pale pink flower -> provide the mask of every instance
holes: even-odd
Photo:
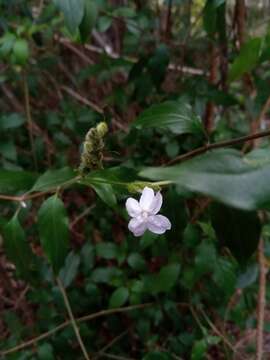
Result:
[[[136,236],[142,236],[147,229],[156,234],[162,234],[171,229],[171,224],[168,218],[162,215],[158,215],[162,205],[163,200],[160,192],[154,193],[153,188],[145,187],[142,192],[139,202],[133,198],[128,198],[126,202],[126,208],[128,213],[132,218],[129,222],[128,227],[131,232]]]

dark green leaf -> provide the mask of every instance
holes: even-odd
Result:
[[[22,192],[30,189],[35,181],[37,176],[34,174],[29,172],[23,171],[0,170],[0,193],[7,194],[13,194],[18,192]]]
[[[260,238],[261,230],[261,226],[259,218],[256,212],[250,212],[232,208],[219,204],[212,205],[212,223],[218,238],[222,246],[228,247],[239,262],[246,262],[256,249]]]
[[[91,186],[95,191],[102,201],[108,205],[108,206],[113,207],[115,206],[117,202],[116,197],[113,190],[112,186],[110,184],[100,183],[96,183],[92,182]]]
[[[207,0],[203,11],[203,22],[205,31],[210,35],[213,35],[217,30],[218,25],[219,25],[217,21],[218,19],[218,9],[220,6],[224,4],[225,0]]]
[[[142,256],[138,253],[134,253],[130,254],[127,260],[128,263],[130,267],[134,269],[134,270],[141,271],[146,269],[146,262]]]
[[[78,270],[80,262],[80,256],[76,254],[72,251],[73,252],[70,252],[65,261],[65,263],[63,267],[60,271],[59,276],[61,280],[64,287],[68,287],[72,282],[75,278],[78,272]]]
[[[169,264],[171,265],[164,266],[160,271],[158,274],[149,275],[144,277],[144,288],[146,292],[154,294],[161,292],[166,292],[170,291],[177,281],[180,271],[180,265],[178,264]]]
[[[2,115],[0,118],[0,130],[4,130],[16,128],[20,127],[25,121],[24,115],[23,117],[22,114],[12,113],[8,115]]]
[[[248,266],[248,268],[238,276],[236,287],[239,288],[243,289],[253,284],[257,279],[259,271],[258,270],[258,265],[256,264],[254,265]]]
[[[55,358],[52,345],[48,343],[43,343],[45,344],[41,344],[37,349],[38,360],[54,360]]]
[[[33,254],[28,243],[27,242],[26,237],[24,231],[19,222],[17,215],[14,216],[8,223],[4,228],[4,245],[8,258],[15,264],[17,272],[21,276],[26,279],[30,279],[30,273],[34,264],[34,259]]]
[[[113,243],[111,243],[107,242],[109,243],[98,243],[96,246],[96,255],[99,257],[107,259],[115,259],[117,256],[117,246]]]
[[[86,42],[88,39],[95,24],[97,19],[98,11],[97,6],[94,0],[85,0],[85,6],[84,15],[82,21],[79,26],[79,29],[81,37],[82,42]]]
[[[28,59],[30,54],[28,42],[24,39],[17,39],[13,45],[12,54],[16,64],[21,65],[25,65]]]
[[[235,150],[225,149],[213,151],[190,160],[182,164],[170,167],[156,168],[149,168],[140,172],[141,176],[155,180],[169,180],[178,184],[183,192],[198,193],[212,197],[222,203],[245,210],[254,210],[268,207],[270,200],[270,184],[268,180],[270,176],[270,170],[269,157],[263,161],[261,160],[257,162],[249,160],[248,157],[243,158],[241,153]]]
[[[233,81],[239,79],[243,74],[251,71],[256,65],[259,59],[261,53],[262,45],[262,38],[255,38],[251,39],[241,47],[239,55],[236,57],[229,71],[229,81]]]
[[[158,128],[163,128],[171,130],[174,134],[183,134],[187,133],[202,134],[203,130],[202,124],[198,116],[194,114],[190,106],[182,101],[168,101],[163,103],[155,105],[144,111],[139,116],[134,123],[134,124],[138,129],[142,129],[151,127]]]
[[[112,279],[121,275],[121,271],[118,269],[114,267],[109,267],[107,268],[103,267],[101,268],[97,268],[92,272],[91,277],[92,281],[98,283],[111,283]]]
[[[74,33],[80,24],[84,16],[85,2],[84,0],[54,0],[59,9],[63,12],[67,26],[70,32]]]
[[[69,241],[69,235],[68,220],[66,210],[62,201],[55,195],[47,199],[42,205],[39,211],[38,216],[38,222],[41,242],[45,253],[47,256],[54,270],[55,274],[57,274],[64,263],[66,258]]]
[[[121,288],[116,289],[111,296],[109,302],[109,308],[116,308],[120,307],[125,304],[128,299],[129,295],[129,291],[128,289],[124,287],[119,287]]]
[[[71,181],[73,178],[75,181],[76,173],[71,168],[67,167],[57,170],[49,170],[47,171],[39,177],[31,190],[32,191],[46,191],[57,188],[58,186],[62,186],[66,183]]]

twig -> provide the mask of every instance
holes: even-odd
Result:
[[[257,316],[257,321],[256,344],[256,360],[262,360],[263,358],[264,340],[263,336],[264,330],[265,305],[266,287],[266,269],[264,257],[264,242],[262,237],[259,242],[258,251],[258,260],[260,273],[259,278],[259,291],[258,295]]]
[[[102,353],[102,357],[103,356],[110,359],[121,360],[137,360],[133,358],[127,358],[122,356],[110,354],[108,353]]]
[[[81,95],[72,89],[66,86],[61,86],[62,91],[63,90],[70,95],[80,102],[92,108],[97,112],[100,114],[102,114],[104,113],[103,109],[91,101]]]
[[[25,105],[25,109],[28,126],[29,137],[31,148],[32,155],[34,163],[35,169],[36,171],[37,169],[37,161],[34,144],[33,129],[33,120],[32,120],[30,104],[29,91],[26,73],[23,73],[23,83],[24,93]]]
[[[80,334],[80,332],[73,314],[68,298],[67,294],[63,285],[59,277],[56,280],[59,288],[62,294],[67,311],[74,331],[81,349],[84,356],[86,360],[90,360],[90,358],[88,354]]]
[[[65,47],[69,49],[74,53],[82,60],[86,63],[92,65],[95,63],[81,51],[71,43],[68,39],[64,38],[58,38],[59,42],[65,46]]]
[[[92,205],[88,207],[79,215],[70,223],[70,228],[72,228],[84,217],[90,213],[92,209],[97,205],[93,204]]]
[[[209,318],[206,314],[203,309],[199,308],[201,309],[199,309],[204,318],[214,333],[219,336],[226,345],[231,349],[233,353],[237,353],[239,357],[239,359],[243,359],[244,360],[242,355],[236,350],[235,349],[233,345],[225,336],[215,325]]]
[[[185,154],[178,156],[167,163],[166,165],[171,165],[194,157],[204,153],[210,150],[220,148],[226,147],[238,144],[245,142],[251,141],[255,139],[270,136],[270,130],[266,130],[261,132],[237,138],[231,140],[227,140],[211,144],[207,144],[203,146],[189,152]]]
[[[96,360],[101,357],[104,353],[106,351],[117,342],[123,338],[129,331],[129,329],[126,330],[119,335],[117,336],[111,341],[107,344],[99,351],[98,352],[93,359],[94,360]]]
[[[7,350],[0,352],[0,356],[4,356],[21,350],[35,344],[40,341],[45,339],[53,335],[59,331],[71,325],[71,321],[68,320],[54,328],[42,334],[23,343]],[[133,305],[121,308],[112,309],[104,310],[88,315],[76,319],[76,322],[79,323],[89,321],[101,317],[113,314],[120,313],[128,312],[134,310],[143,309],[151,306],[155,303],[144,303],[146,304]]]

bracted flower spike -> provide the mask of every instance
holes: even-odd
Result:
[[[171,229],[171,224],[168,218],[162,215],[158,215],[162,205],[163,200],[162,196],[160,192],[154,193],[153,188],[145,187],[142,192],[139,202],[133,198],[128,198],[126,202],[126,208],[128,213],[132,218],[129,222],[128,227],[131,232],[136,236],[142,236],[147,229],[156,234],[162,234]]]

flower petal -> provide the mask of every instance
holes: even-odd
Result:
[[[128,227],[130,231],[135,235],[133,236],[140,236],[145,232],[147,228],[147,224],[146,224],[145,220],[139,217],[137,218],[132,218],[129,222]]]
[[[162,234],[166,232],[166,230],[170,230],[171,228],[171,224],[168,218],[162,215],[152,215],[154,216],[149,216],[147,220],[147,228],[152,232],[156,234]]]
[[[128,198],[126,202],[126,207],[128,214],[132,217],[138,217],[141,213],[142,211],[138,201],[133,198]]]
[[[153,215],[157,214],[160,210],[162,205],[163,199],[163,198],[160,192],[157,192],[157,193],[154,198],[151,205],[150,211],[152,215]]]
[[[150,187],[145,187],[143,190],[139,203],[141,208],[145,211],[149,211],[151,209],[152,203],[155,197],[153,189],[149,188]]]

